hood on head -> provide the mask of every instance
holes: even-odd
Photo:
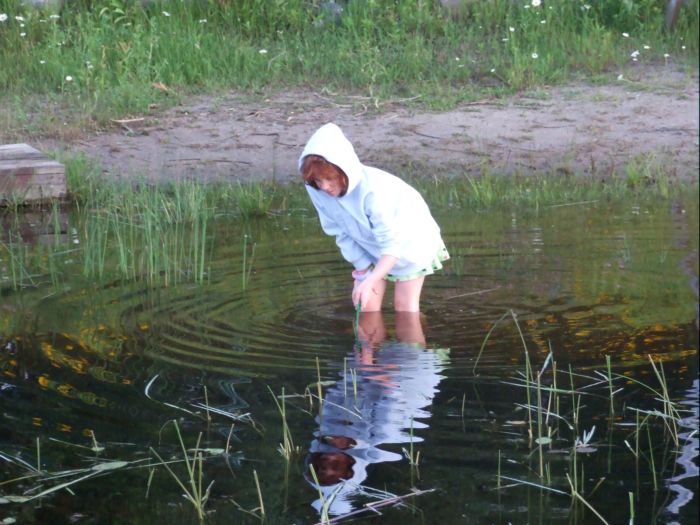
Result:
[[[311,136],[298,160],[298,170],[301,171],[304,158],[309,155],[316,155],[324,157],[327,161],[339,167],[348,176],[348,187],[346,195],[356,187],[362,175],[362,165],[351,143],[335,123],[327,123],[321,127]]]

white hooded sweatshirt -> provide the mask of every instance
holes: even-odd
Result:
[[[326,234],[334,236],[344,258],[358,270],[363,270],[376,263],[382,255],[391,255],[398,259],[389,275],[398,277],[411,275],[431,266],[439,251],[444,245],[440,235],[440,230],[421,195],[412,187],[397,177],[379,169],[363,165],[356,154],[352,145],[337,125],[329,123],[319,128],[308,141],[299,159],[299,171],[305,157],[312,154],[324,157],[329,162],[339,167],[348,176],[348,189],[343,197],[334,197],[307,185],[307,190],[319,216],[322,228]]]

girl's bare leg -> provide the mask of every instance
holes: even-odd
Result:
[[[376,312],[381,311],[383,299],[385,293],[386,287],[386,280],[382,279],[374,285],[372,291],[375,292],[371,294],[371,298],[368,304],[361,304],[361,312]]]
[[[395,311],[400,312],[420,312],[420,297],[425,277],[423,276],[418,278],[406,281],[398,281],[395,283],[394,304]]]

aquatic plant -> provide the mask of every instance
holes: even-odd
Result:
[[[593,440],[596,429],[596,424],[580,433],[582,396],[594,396],[608,400],[610,424],[608,450],[612,450],[613,424],[622,425],[621,418],[631,413],[635,416],[633,436],[635,441],[634,448],[627,439],[622,439],[637,461],[643,456],[640,438],[644,432],[648,449],[646,456],[655,492],[659,487],[651,424],[652,417],[659,419],[670,443],[675,447],[679,447],[678,426],[681,417],[678,407],[670,398],[662,368],[649,356],[651,366],[661,389],[656,389],[638,380],[613,372],[610,357],[606,355],[605,372],[596,371],[592,374],[575,373],[569,365],[568,376],[571,387],[567,390],[558,388],[556,381],[557,367],[550,349],[539,372],[534,375],[526,353],[524,372],[518,372],[516,379],[504,383],[523,387],[527,394],[527,402],[523,404],[516,403],[517,407],[524,409],[536,419],[536,439],[532,440],[532,417],[528,429],[528,440],[537,452],[538,465],[535,471],[538,479],[535,483],[506,476],[502,473],[502,462],[500,449],[498,453],[496,480],[496,490],[524,484],[562,495],[566,492],[552,486],[555,482],[550,461],[545,462],[544,447],[551,448],[556,440],[560,442],[565,439],[560,429],[552,426],[553,421],[562,421],[571,433],[571,443],[568,454],[569,468],[565,475],[572,503],[581,503],[603,523],[608,523],[592,504],[589,497],[606,481],[602,476],[590,491],[585,490],[584,456],[596,453],[599,447]],[[617,413],[613,407],[615,395],[623,391],[623,387],[615,389],[614,381],[623,381],[651,392],[653,402],[661,404],[662,409],[643,410],[629,406],[625,407],[622,414]],[[568,413],[563,413],[557,396],[564,394],[570,395],[570,405]],[[595,388],[605,388],[607,395],[595,394]],[[549,384],[542,383],[546,371],[549,378]],[[507,487],[502,484],[503,480],[513,481]],[[634,509],[631,501],[630,514],[634,515]],[[524,335],[519,331],[524,346]],[[645,414],[644,418],[640,420],[640,414]]]
[[[203,452],[200,448],[202,434],[199,433],[194,449],[192,449],[192,457],[188,457],[188,450],[184,443],[178,424],[176,420],[171,420],[162,427],[161,431],[170,423],[173,425],[183,454],[183,461],[186,467],[186,476],[182,478],[175,473],[171,467],[169,462],[164,460],[158,452],[151,446],[150,451],[158,459],[160,466],[164,467],[182,490],[186,499],[193,505],[196,510],[199,520],[203,521],[205,517],[204,508],[209,498],[210,492],[215,480],[212,480],[203,491]]]
[[[292,434],[287,421],[287,415],[285,401],[286,397],[284,387],[282,389],[279,402],[277,397],[268,385],[268,389],[279,412],[282,422],[282,443],[280,444],[278,449],[280,453],[285,459],[286,461],[290,461],[300,453],[302,449],[298,446],[295,446]]]

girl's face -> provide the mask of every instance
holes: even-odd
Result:
[[[304,161],[302,171],[303,177],[305,182],[320,191],[324,192],[330,196],[335,197],[342,197],[347,192],[348,184],[347,176],[342,171],[342,170],[333,164],[328,162],[322,157],[314,155],[308,155]]]
[[[335,197],[339,197],[343,192],[344,188],[339,177],[326,178],[316,177],[314,181],[318,189],[325,192],[330,196]]]

